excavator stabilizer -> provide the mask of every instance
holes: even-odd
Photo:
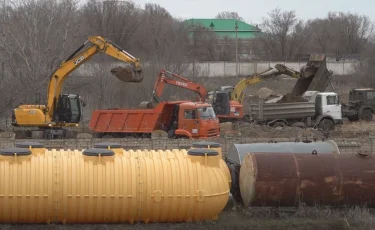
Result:
[[[135,68],[131,66],[123,67],[119,66],[110,70],[110,72],[114,75],[120,80],[124,82],[132,82],[137,83],[142,82],[144,77],[143,75],[143,71]]]

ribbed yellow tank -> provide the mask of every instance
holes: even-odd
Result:
[[[200,141],[202,142],[196,142],[192,144],[191,149],[199,148],[203,148],[212,149],[218,152],[221,159],[223,159],[222,150],[220,143],[214,142],[204,141]],[[225,172],[226,177],[228,178],[230,188],[232,181],[230,171],[225,161],[220,161],[220,166],[221,170]]]
[[[227,203],[229,196],[229,188],[227,175],[220,166],[222,160],[216,151],[208,149],[201,149],[162,151],[122,151],[122,154],[117,154],[111,149],[89,149],[82,152],[77,150],[71,151],[44,150],[44,154],[30,147],[1,150],[0,158],[0,223],[108,223],[161,222],[175,222],[209,220],[216,219]]]

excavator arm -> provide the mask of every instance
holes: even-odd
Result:
[[[302,77],[300,73],[289,68],[284,65],[280,64],[276,64],[274,69],[270,67],[270,68],[260,73],[256,73],[238,82],[234,88],[231,94],[231,100],[239,102],[241,104],[243,104],[244,97],[246,88],[250,85],[253,85],[258,83],[266,79],[273,78],[278,76],[282,74],[298,79]]]
[[[118,67],[111,70],[111,73],[116,76],[120,80],[126,82],[141,82],[143,79],[143,73],[141,65],[138,60],[118,46],[112,42],[99,36],[92,36],[62,63],[53,74],[50,79],[47,97],[47,106],[46,108],[50,117],[52,118],[57,104],[59,96],[61,93],[63,84],[68,75],[89,59],[99,52],[104,53],[128,64],[127,68]],[[82,52],[78,53],[80,51],[85,47],[88,42],[92,44]]]
[[[204,102],[207,94],[207,90],[204,86],[200,84],[178,75],[165,70],[161,70],[159,73],[157,80],[154,87],[152,99],[152,102],[156,104],[160,102],[160,98],[164,90],[165,84],[168,84],[193,91],[199,96],[199,101]],[[168,74],[172,76],[172,77],[168,76]]]

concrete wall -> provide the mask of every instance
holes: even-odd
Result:
[[[185,70],[182,74],[191,77],[219,77],[236,76],[236,62],[206,62],[204,63],[185,63]],[[248,62],[244,63],[238,63],[239,75],[244,76],[250,75],[256,72],[261,72],[269,68],[274,66],[279,63],[284,64],[290,68],[296,71],[300,71],[301,66],[305,65],[307,62]],[[358,62],[328,62],[327,65],[329,70],[333,71],[334,75],[347,75],[352,74],[355,70],[355,66]],[[74,72],[80,75],[85,76],[89,75],[92,76],[96,76],[97,68],[104,68],[97,63],[85,63]],[[122,64],[118,62],[115,62],[109,66],[108,69]]]
[[[53,149],[84,149],[93,147],[94,143],[105,142],[112,142],[121,143],[125,149],[131,149],[135,150],[140,149],[152,149],[159,150],[172,149],[186,149],[190,148],[192,142],[196,142],[196,140],[173,140],[161,138],[156,138],[154,139],[141,139],[143,140],[135,139],[82,139],[60,140],[32,140],[37,142],[44,143],[46,148]],[[338,138],[333,140],[339,145],[341,153],[351,153],[359,151],[363,151],[372,152],[372,147],[375,146],[375,139],[372,135],[367,140],[359,139],[342,139]],[[232,143],[251,143],[275,141],[282,142],[295,141],[295,138],[257,138],[235,137],[225,137],[216,139],[211,140],[221,143],[224,156]],[[6,137],[2,136],[0,139],[0,149],[14,147],[15,142],[16,143],[22,142],[30,140],[15,140],[14,137]]]

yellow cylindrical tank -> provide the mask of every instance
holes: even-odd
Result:
[[[29,149],[32,153],[33,154],[44,154],[45,152],[45,148],[44,144],[42,144],[37,142],[33,142],[25,141],[27,142],[16,143],[15,146],[17,148],[25,148]]]
[[[116,153],[122,155],[124,150],[122,145],[118,143],[112,142],[102,142],[94,144],[94,148],[101,149],[109,149]]]
[[[199,148],[203,148],[212,149],[218,152],[221,159],[223,159],[222,150],[220,143],[214,142],[204,141],[200,141],[202,142],[196,142],[192,144],[191,149]],[[231,187],[232,180],[231,176],[230,171],[227,165],[224,161],[220,161],[220,167],[222,171],[224,171],[226,176],[227,176],[229,184]]]
[[[221,160],[216,151],[204,149],[196,149],[188,152],[174,151],[150,151],[144,154],[140,151],[125,151],[123,155],[119,155],[110,149],[89,149],[82,151],[46,150],[45,154],[32,155],[30,149],[17,149],[26,152],[30,155],[21,156],[11,153],[0,157],[0,223],[103,223],[166,222],[196,221],[216,219],[219,213],[224,209],[229,197],[229,187],[226,175],[219,166]]]
[[[0,223],[17,223],[21,222],[34,223],[50,223],[54,217],[53,212],[56,208],[54,201],[55,182],[54,177],[56,174],[56,164],[54,164],[54,157],[52,154],[48,156],[42,155],[34,155],[31,150],[24,148],[12,148],[0,150]]]
[[[94,148],[97,149],[109,149],[113,151],[117,155],[122,155],[126,157],[130,157],[145,156],[156,155],[156,156],[160,155],[171,154],[174,156],[186,157],[187,151],[183,149],[162,150],[146,150],[148,149],[142,150],[124,150],[122,145],[118,143],[112,142],[102,142],[94,144]],[[180,155],[176,155],[177,152]]]

